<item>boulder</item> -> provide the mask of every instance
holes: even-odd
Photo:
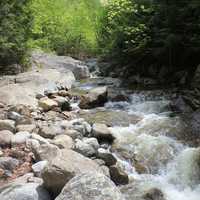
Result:
[[[89,94],[84,95],[81,97],[79,107],[83,109],[89,109],[97,107],[102,106],[107,102],[107,87],[98,87],[93,89],[92,89],[87,93]]]
[[[71,109],[70,103],[69,99],[64,97],[58,96],[56,96],[56,97],[52,99],[56,102],[57,102],[58,106],[60,107],[62,111],[70,111]]]
[[[85,156],[90,157],[95,155],[96,154],[99,147],[99,146],[98,142],[96,138],[83,138],[83,140],[77,139],[76,138],[75,149],[76,151],[84,155]]]
[[[53,54],[49,54],[41,52],[35,52],[32,54],[32,58],[33,62],[40,66],[46,67],[59,69],[59,71],[64,73],[67,69],[68,70],[72,71],[74,75],[77,80],[88,78],[90,77],[90,75],[88,67],[82,62],[78,60],[76,60],[70,57],[64,56],[58,56]]]
[[[182,97],[180,97],[176,99],[171,102],[170,105],[171,109],[175,112],[182,113],[189,113],[193,111],[193,109],[186,103]]]
[[[0,120],[0,131],[3,130],[10,130],[8,131],[14,132],[15,130],[15,121],[11,120]]]
[[[32,124],[27,124],[23,125],[17,125],[16,130],[18,132],[24,131],[29,132],[31,133],[36,131],[36,125]]]
[[[40,177],[41,177],[41,173],[42,171],[48,163],[48,161],[44,160],[45,161],[40,161],[32,165],[32,170],[35,176]]]
[[[10,157],[0,157],[0,168],[4,170],[13,171],[20,163],[17,159]]]
[[[39,125],[39,130],[38,134],[43,137],[45,138],[52,139],[57,135],[59,135],[63,133],[63,131],[61,127],[58,124],[48,123],[49,124],[45,123],[41,125]]]
[[[0,188],[0,199],[3,200],[51,200],[51,198],[49,194],[40,184],[36,183],[26,183],[22,184],[18,183],[14,183],[7,186]]]
[[[55,137],[54,140],[50,141],[50,142],[58,147],[58,148],[63,149],[67,148],[68,149],[72,149],[74,146],[74,142],[73,140],[70,136],[66,135],[59,135]]]
[[[108,127],[104,124],[95,123],[92,128],[93,128],[92,131],[93,136],[97,138],[99,140],[107,141],[111,141],[111,143],[114,139],[114,138]]]
[[[63,134],[70,136],[73,140],[77,139],[77,138],[81,139],[83,137],[82,133],[76,130],[72,129],[66,129]]]
[[[38,103],[38,100],[34,97],[38,93],[42,93],[46,90],[50,88],[57,89],[57,87],[70,88],[74,82],[75,78],[73,74],[70,70],[64,69],[60,72],[61,69],[49,66],[45,66],[44,68],[38,68],[37,66],[31,71],[30,71],[16,75],[17,76],[9,76],[3,77],[0,81],[0,101],[12,105],[16,105],[21,104],[28,105],[36,107]]]
[[[103,160],[104,160],[106,165],[109,166],[115,165],[117,161],[117,160],[112,153],[109,152],[109,151],[102,148],[99,148],[98,151],[98,157]]]
[[[125,185],[129,183],[129,179],[128,175],[120,166],[116,164],[116,165],[111,166],[109,167],[110,171],[111,180],[117,185]]]
[[[23,144],[25,144],[28,138],[29,139],[31,136],[32,135],[28,132],[20,132],[16,133],[12,138],[12,141],[11,142],[12,146]]]
[[[44,111],[48,111],[58,106],[58,103],[55,101],[51,99],[45,97],[45,98],[40,99],[38,102],[39,107],[41,107]]]
[[[67,183],[61,193],[56,199],[57,200],[108,200],[124,200],[124,198],[118,189],[114,184],[109,178],[102,174],[96,173],[85,173],[76,176]]]
[[[166,199],[163,193],[160,189],[154,188],[149,189],[151,190],[146,191],[144,195],[143,194],[143,199],[146,200],[166,200]]]
[[[99,166],[93,161],[83,156],[82,155],[71,150],[63,149],[65,150],[61,150],[61,154],[57,156],[55,156],[50,160],[48,165],[46,166],[42,172],[42,179],[43,177],[45,187],[55,196],[58,195],[66,183],[75,176],[81,173],[88,172],[102,172]]]
[[[36,146],[37,147],[31,150],[33,151],[36,161],[42,161],[46,160],[49,161],[53,160],[56,156],[60,155],[60,152],[57,146],[50,144],[43,144],[38,147]]]
[[[11,132],[7,130],[3,130],[5,131],[0,131],[0,146],[3,147],[10,146],[11,144],[12,137],[15,135]]]

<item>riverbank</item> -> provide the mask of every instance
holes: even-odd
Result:
[[[122,87],[120,79],[110,78],[90,76],[91,64],[87,67],[84,63],[68,57],[62,57],[46,54],[34,54],[32,58],[33,68],[28,72],[13,76],[3,76],[0,81],[0,108],[1,112],[0,119],[0,143],[1,147],[0,166],[0,200],[18,200],[23,199],[40,200],[63,199],[76,200],[84,199],[93,200],[130,200],[198,200],[200,179],[199,172],[199,160],[200,156],[199,145],[199,114],[198,109],[194,109],[184,100],[181,92],[177,89],[136,89]]]

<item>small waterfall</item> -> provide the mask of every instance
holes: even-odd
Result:
[[[129,174],[130,180],[133,180],[133,190],[138,187],[140,191],[145,191],[146,189],[155,187],[159,189],[164,193],[166,200],[200,200],[200,148],[192,148],[185,145],[176,139],[176,136],[180,134],[184,131],[182,123],[178,116],[170,118],[169,99],[165,97],[160,97],[154,98],[144,95],[132,94],[130,102],[110,102],[105,105],[106,109],[117,110],[123,110],[130,114],[134,114],[142,117],[142,120],[135,124],[131,124],[127,127],[111,127],[110,129],[116,138],[115,142],[111,148],[117,158],[119,163],[123,166],[124,170]],[[133,199],[138,195],[133,194]],[[140,169],[138,171],[138,165]]]

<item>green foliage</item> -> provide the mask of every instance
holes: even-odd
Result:
[[[29,36],[31,25],[32,20],[31,13],[29,9],[29,5],[30,1],[28,0],[2,0],[4,1],[0,1],[0,65],[8,65],[14,63],[19,63],[24,62],[27,51],[27,46],[26,44]]]
[[[200,1],[192,0],[122,0],[109,0],[106,10],[102,19],[102,25],[99,31],[99,43],[101,47],[105,49],[104,54],[108,55],[117,59],[120,64],[129,65],[128,72],[144,73],[148,72],[149,66],[153,66],[159,71],[164,66],[169,73],[182,70],[187,68],[188,71],[194,71],[194,67],[199,64],[200,44]]]
[[[98,26],[98,17],[100,14],[102,9],[99,0],[39,0],[34,0],[32,6],[33,11],[35,19],[34,27],[32,31],[32,38],[29,43],[31,47],[39,47],[45,50],[52,50],[56,51],[60,55],[70,54],[76,55],[80,54],[84,52],[86,54],[95,52],[97,48],[96,35],[96,26]]]

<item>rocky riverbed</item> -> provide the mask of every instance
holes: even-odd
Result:
[[[32,58],[33,68],[26,72],[11,76],[3,76],[0,81],[0,196],[1,200],[90,200],[199,200],[200,190],[200,162],[199,135],[200,113],[198,109],[194,112],[192,107],[185,102],[177,89],[165,90],[156,89],[152,90],[130,90],[126,88],[121,88],[121,80],[110,78],[90,78],[89,69],[85,64],[68,57],[61,57],[39,53],[35,53]]]

